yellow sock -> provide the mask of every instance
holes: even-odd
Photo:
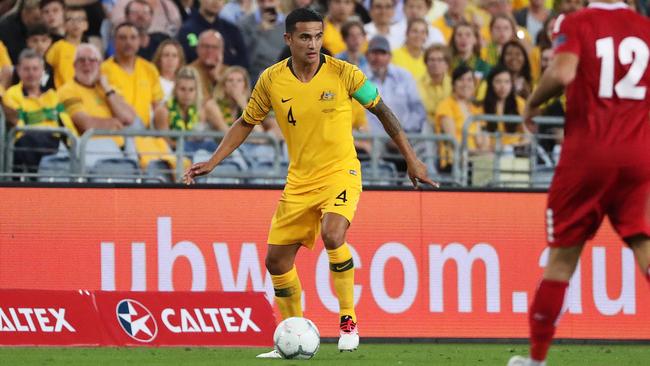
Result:
[[[330,271],[332,275],[335,289],[338,299],[340,308],[339,313],[340,316],[348,315],[352,317],[353,321],[356,322],[356,314],[354,310],[354,265],[351,253],[348,245],[346,243],[333,250],[327,250],[330,264]]]
[[[275,299],[277,303],[283,319],[291,317],[302,317],[301,299],[302,293],[302,289],[295,265],[289,272],[279,275],[271,275],[272,282],[275,292]]]

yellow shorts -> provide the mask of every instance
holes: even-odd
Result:
[[[299,243],[308,248],[312,248],[320,231],[321,220],[325,213],[335,213],[343,216],[351,223],[355,213],[361,192],[361,178],[342,171],[326,180],[322,187],[305,193],[297,194],[289,192],[285,189],[274,214],[268,238],[268,243],[276,245],[286,245]]]

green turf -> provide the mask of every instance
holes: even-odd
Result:
[[[0,348],[0,365],[156,365],[190,366],[197,365],[222,365],[226,366],[249,365],[303,365],[310,364],[343,366],[364,365],[506,365],[508,359],[515,354],[524,354],[527,348],[522,345],[446,344],[365,344],[355,353],[339,353],[334,344],[324,344],[314,359],[307,361],[275,360],[256,360],[254,355],[266,349],[250,348]],[[634,345],[589,346],[579,345],[558,345],[553,348],[548,361],[549,365],[561,365],[565,366],[578,365],[596,366],[603,365],[647,365],[650,358],[650,346]]]

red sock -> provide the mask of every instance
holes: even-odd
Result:
[[[569,282],[549,280],[542,280],[536,292],[535,297],[529,311],[530,339],[530,357],[536,361],[544,361],[552,341],[555,330],[555,324],[560,314],[564,300],[565,293]]]

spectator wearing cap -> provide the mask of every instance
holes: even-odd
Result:
[[[367,77],[377,86],[384,102],[391,108],[400,121],[404,130],[408,133],[419,133],[426,119],[426,114],[419,95],[415,81],[411,74],[403,68],[391,64],[391,51],[389,41],[384,36],[376,36],[369,41],[367,53],[369,68],[366,73]],[[377,132],[383,131],[382,125],[372,113],[367,113],[370,131]]]
[[[13,64],[17,63],[20,52],[26,48],[26,41],[27,29],[37,23],[41,22],[40,4],[40,0],[25,0],[20,4],[17,12],[6,15],[0,22],[0,39],[6,47]]]
[[[224,63],[228,65],[237,65],[247,68],[249,64],[246,47],[241,33],[237,26],[232,23],[220,18],[219,15],[223,7],[224,0],[200,0],[199,11],[192,14],[183,24],[176,37],[183,46],[188,63],[194,61],[197,57],[197,47],[199,39],[199,35],[206,30],[216,30],[223,36],[224,42]]]

